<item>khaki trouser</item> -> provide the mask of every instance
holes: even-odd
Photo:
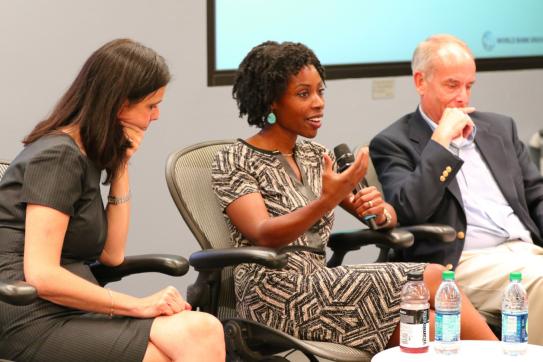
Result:
[[[493,248],[464,251],[456,270],[456,278],[457,282],[477,309],[485,316],[493,315],[495,320],[500,321],[501,305],[504,291],[509,281],[509,272],[518,271],[522,273],[522,284],[528,293],[529,306],[528,339],[531,344],[543,345],[543,248],[523,241],[511,241]]]

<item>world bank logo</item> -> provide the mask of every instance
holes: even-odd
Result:
[[[483,34],[482,38],[482,42],[483,48],[487,51],[492,51],[494,48],[496,44],[496,41],[492,33],[493,32],[487,31]]]

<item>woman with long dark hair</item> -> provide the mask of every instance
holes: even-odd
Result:
[[[19,361],[38,360],[73,361],[182,361],[224,360],[224,339],[220,322],[209,314],[194,312],[174,287],[168,287],[148,297],[138,298],[103,288],[98,284],[85,261],[97,259],[107,265],[114,266],[123,262],[130,215],[129,160],[137,150],[148,126],[159,117],[159,107],[170,79],[170,73],[164,59],[151,49],[129,39],[118,39],[105,44],[91,55],[72,84],[47,119],[39,123],[24,140],[25,147],[8,168],[0,184],[0,279],[11,281],[24,279],[36,288],[40,298],[29,306],[13,306],[0,302],[0,357]],[[110,185],[107,207],[104,211],[100,190],[101,171],[105,171],[105,183]]]

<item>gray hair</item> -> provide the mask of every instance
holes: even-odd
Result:
[[[435,64],[435,60],[438,56],[439,51],[445,47],[463,50],[473,58],[473,54],[465,42],[452,35],[446,34],[437,34],[429,37],[425,40],[419,43],[413,54],[411,65],[412,72],[414,75],[417,71],[426,73],[430,75],[432,72]]]

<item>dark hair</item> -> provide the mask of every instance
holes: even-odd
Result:
[[[25,145],[33,142],[45,135],[59,132],[60,128],[76,124],[80,131],[81,141],[87,156],[98,168],[106,171],[107,175],[104,183],[109,183],[123,164],[126,150],[130,145],[117,118],[121,106],[127,101],[131,104],[138,102],[169,83],[171,77],[165,60],[153,50],[129,39],[117,39],[107,43],[94,52],[85,63],[74,81],[58,103],[48,118],[37,124],[33,131],[22,140]]]
[[[247,115],[248,124],[263,128],[267,125],[266,118],[271,111],[271,104],[279,99],[285,91],[291,76],[297,75],[304,66],[314,65],[324,83],[324,69],[313,51],[303,44],[288,42],[279,43],[272,41],[267,41],[253,48],[242,61],[237,71],[232,92],[233,97],[237,102],[240,117]]]

